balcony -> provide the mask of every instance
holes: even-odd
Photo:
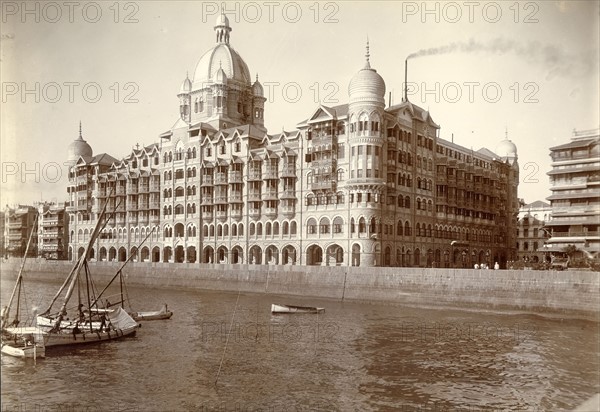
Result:
[[[263,193],[262,198],[262,200],[277,200],[278,198],[278,194],[277,190],[267,190]]]
[[[203,196],[201,201],[201,205],[204,205],[208,206],[209,205],[213,205],[213,197]]]
[[[269,207],[265,207],[264,210],[264,214],[269,217],[276,217],[278,212],[277,213],[277,208]]]
[[[151,216],[149,219],[150,226],[151,225],[156,225],[160,224],[160,217],[158,216]]]
[[[202,177],[202,181],[201,186],[212,186],[213,184],[213,176],[211,175],[203,175]]]
[[[280,209],[282,214],[287,217],[291,217],[295,215],[295,206],[282,206]]]
[[[214,178],[214,184],[217,185],[227,185],[228,183],[227,174],[225,173],[217,173]]]
[[[217,211],[215,212],[217,220],[223,221],[227,219],[227,211]]]
[[[286,189],[282,192],[281,199],[295,199],[297,198],[296,193],[297,192],[293,189]]]
[[[593,237],[597,238],[600,236],[600,232],[598,231],[582,231],[562,232],[558,232],[554,231],[552,234],[552,237],[587,237],[591,238]]]
[[[23,222],[12,222],[14,223],[9,223],[8,226],[9,229],[20,229],[24,227],[22,223]]]
[[[203,212],[202,215],[202,219],[205,221],[209,222],[213,220],[213,212]]]
[[[126,194],[126,190],[124,185],[122,186],[117,186],[116,189],[115,194],[118,195],[124,195]]]
[[[277,169],[268,169],[265,173],[263,177],[266,180],[270,180],[275,179],[275,180],[279,179]]]
[[[248,175],[248,181],[261,181],[262,179],[262,174],[260,170],[250,170],[249,174]]]
[[[138,189],[138,193],[148,193],[149,191],[149,186],[147,185],[139,185]]]
[[[282,171],[282,177],[296,177],[296,170],[295,166],[284,166],[283,170]]]
[[[149,202],[149,209],[160,209],[160,202],[158,201],[153,201]]]
[[[232,192],[231,194],[230,192],[229,199],[230,203],[243,203],[243,198],[241,193],[237,192]]]
[[[261,195],[260,191],[250,191],[248,194],[248,201],[261,201]]]
[[[228,204],[228,200],[227,196],[216,196],[214,199],[214,204]]]
[[[250,209],[248,212],[249,216],[252,218],[256,219],[260,218],[261,213],[260,209]]]
[[[231,218],[236,219],[241,219],[243,214],[241,208],[239,209],[236,208],[231,210],[230,213]]]
[[[229,183],[242,183],[243,181],[242,173],[238,171],[233,171],[235,172],[229,172]]]

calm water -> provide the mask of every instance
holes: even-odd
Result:
[[[322,410],[365,411],[373,410],[430,411],[518,410],[533,411],[570,410],[600,390],[598,346],[599,325],[593,322],[553,319],[524,315],[507,315],[441,310],[412,309],[388,305],[346,303],[319,299],[241,294],[234,314],[238,294],[187,290],[130,288],[129,293],[135,310],[156,310],[165,301],[175,313],[170,321],[144,322],[136,336],[122,340],[71,349],[48,349],[47,358],[32,362],[2,356],[2,411],[277,411]],[[321,315],[270,315],[271,302],[324,306],[327,310]],[[57,283],[27,283],[27,305],[43,307],[57,288]],[[6,302],[14,283],[2,279],[2,302]]]

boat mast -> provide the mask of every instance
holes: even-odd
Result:
[[[87,254],[87,249],[85,254],[84,252],[79,258],[69,274],[51,301],[48,307],[41,315],[48,315],[52,307],[64,289],[70,284],[75,273],[80,269],[82,264],[82,260],[85,261]],[[102,214],[103,214],[107,204],[105,204],[98,221],[98,225],[102,218]],[[106,221],[103,225],[101,230],[103,229],[114,214],[114,212]],[[90,240],[90,245],[93,244],[93,236]],[[120,201],[117,206],[117,208],[120,204]],[[111,192],[112,195],[112,189]]]
[[[8,321],[10,309],[16,293],[18,288],[20,294],[22,279],[22,274],[24,267],[26,259],[33,235],[36,228],[39,216],[39,212],[37,214],[27,243],[25,252],[20,268],[15,286],[13,289],[9,302],[5,310],[2,315],[2,323],[1,328],[4,329],[6,328]],[[18,306],[17,309],[17,314],[15,318],[18,321]]]
[[[122,271],[124,268],[133,257],[135,255],[130,254],[129,258],[124,262],[113,277],[104,288],[98,295],[96,299],[92,303],[90,307],[92,307],[97,304],[97,302],[103,294],[119,275],[122,277]],[[138,246],[137,249],[139,249],[151,235],[155,229],[154,227],[146,236]],[[123,303],[123,296],[122,283],[122,279],[121,280],[121,303]]]
[[[83,265],[87,265],[87,261],[89,254],[91,248],[98,236],[100,231],[104,228],[109,219],[108,219],[102,224],[101,224],[105,216],[105,212],[108,202],[106,202],[99,216],[98,221],[90,237],[90,239],[81,257],[76,266],[75,273],[71,280],[62,305],[59,312],[55,326],[57,329],[66,313],[66,307],[74,291],[75,282],[79,277],[80,272]]]

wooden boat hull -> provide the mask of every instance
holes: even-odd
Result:
[[[76,333],[72,333],[73,329],[69,329],[54,333],[47,333],[44,338],[46,347],[67,346],[78,345],[113,340],[128,336],[133,336],[136,332],[139,326],[136,325],[125,329],[116,329],[102,332],[96,331],[91,331]]]
[[[271,308],[271,312],[277,314],[283,314],[306,313],[321,313],[326,310],[323,308],[314,307],[298,306],[288,305],[272,304]]]
[[[15,345],[6,343],[2,343],[1,352],[3,354],[10,356],[22,358],[45,358],[45,346],[37,344],[35,345]]]
[[[107,322],[104,327],[100,326],[95,329],[93,321],[91,329],[89,323],[85,324],[75,325],[70,324],[66,327],[62,327],[57,330],[45,326],[46,330],[44,337],[45,347],[85,344],[118,339],[122,337],[135,334],[139,325],[121,308],[117,308],[108,314]],[[53,318],[44,318],[41,323],[54,325]],[[38,326],[40,323],[40,317],[38,317]]]

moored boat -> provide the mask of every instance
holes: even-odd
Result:
[[[136,321],[147,320],[145,321],[154,320],[163,320],[171,318],[174,313],[167,308],[167,304],[164,304],[160,310],[156,311],[147,311],[141,312],[143,311],[133,312],[135,311],[128,312],[131,317]]]
[[[3,333],[1,347],[1,353],[11,356],[22,358],[33,358],[33,359],[45,357],[44,332],[36,327],[8,327],[3,330]]]
[[[87,245],[71,271],[45,311],[37,317],[37,326],[45,330],[44,341],[46,347],[66,345],[76,345],[111,340],[134,334],[139,326],[121,307],[108,311],[98,308],[94,285],[91,279],[91,274],[87,262],[89,258],[90,249],[98,237],[100,231],[108,221],[104,221],[106,206],[105,204]],[[68,312],[67,307],[76,287],[78,289],[76,310]],[[54,303],[66,289],[61,307],[57,313],[50,312]]]
[[[271,313],[281,314],[302,313],[321,313],[325,311],[324,308],[304,306],[285,305],[279,304],[271,304]]]

